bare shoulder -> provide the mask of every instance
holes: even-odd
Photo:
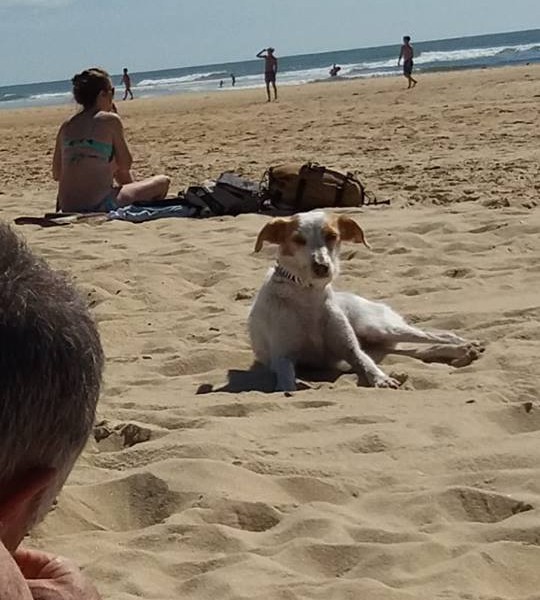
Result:
[[[122,123],[121,117],[117,113],[105,111],[101,111],[96,114],[94,118],[101,122],[105,123],[118,124]]]
[[[57,133],[57,138],[62,138],[66,133],[72,122],[74,117],[73,117],[66,119],[60,126]]]
[[[100,111],[100,112],[96,114],[94,118],[102,125],[114,131],[118,131],[123,129],[122,121],[119,115],[113,112]]]

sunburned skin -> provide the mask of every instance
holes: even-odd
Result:
[[[15,562],[3,544],[0,541],[0,600],[32,600],[32,595],[23,575]]]
[[[119,176],[124,182],[128,183],[131,157],[115,156],[114,151],[121,143],[122,130],[121,123],[117,115],[111,112],[98,111],[94,114],[83,111],[62,125],[57,142],[61,174],[59,184],[59,199],[63,210],[67,212],[93,208],[113,190],[115,174]],[[97,152],[88,141],[84,147],[81,143],[86,140],[110,147],[113,155],[109,158]],[[76,145],[70,144],[76,141]],[[119,170],[124,172],[122,176]]]
[[[158,175],[136,182],[131,171],[133,160],[125,137],[121,118],[116,114],[113,100],[115,91],[108,74],[100,69],[89,69],[73,77],[73,90],[74,96],[82,110],[62,124],[57,135],[53,159],[52,172],[54,180],[58,182],[57,209],[66,212],[107,212],[138,202],[150,202],[162,200],[167,194],[171,180],[166,175]]]

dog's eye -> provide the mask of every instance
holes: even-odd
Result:
[[[306,245],[306,239],[301,235],[297,234],[293,236],[293,242],[297,244],[298,245],[302,246]]]
[[[336,242],[338,238],[338,235],[334,232],[327,232],[325,236],[325,238],[326,242],[330,244]]]

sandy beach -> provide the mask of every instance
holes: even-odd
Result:
[[[32,535],[28,543],[76,558],[108,600],[435,600],[540,600],[540,342],[540,255],[539,166],[540,66],[420,75],[418,88],[408,92],[402,77],[280,87],[280,101],[267,105],[263,89],[118,102],[139,177],[164,172],[172,177],[172,193],[232,168],[257,180],[274,163],[310,160],[358,173],[369,189],[392,205],[350,211],[363,227],[373,249],[344,245],[339,288],[386,301],[417,324],[451,330],[487,345],[479,361],[461,369],[398,357],[384,359],[385,370],[409,375],[403,390],[376,390],[357,387],[354,375],[345,374],[335,381],[306,381],[311,388],[288,397],[267,393],[270,381],[256,384],[248,372],[252,359],[246,331],[247,311],[275,252],[270,247],[255,256],[252,245],[267,217],[256,214],[206,220],[165,219],[141,225],[111,222],[44,229],[33,226],[17,227],[34,250],[58,268],[68,270],[82,289],[100,327],[108,363],[95,433],[50,516]],[[10,221],[21,215],[39,215],[54,209],[55,189],[49,169],[57,127],[76,108],[66,107],[0,111],[0,218]]]

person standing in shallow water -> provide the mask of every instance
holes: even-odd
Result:
[[[267,101],[271,102],[270,85],[272,85],[274,94],[274,100],[277,100],[276,78],[278,67],[278,61],[274,54],[275,50],[271,47],[261,50],[256,56],[265,60],[265,80],[267,96]]]
[[[411,39],[410,36],[404,36],[398,60],[398,67],[403,59],[403,73],[405,77],[408,81],[408,89],[413,87],[418,83],[412,76],[413,66],[414,50],[410,42]]]
[[[129,94],[131,101],[134,97],[131,88],[131,79],[127,68],[123,69],[122,83],[125,87],[125,89],[123,98],[124,102]]]

